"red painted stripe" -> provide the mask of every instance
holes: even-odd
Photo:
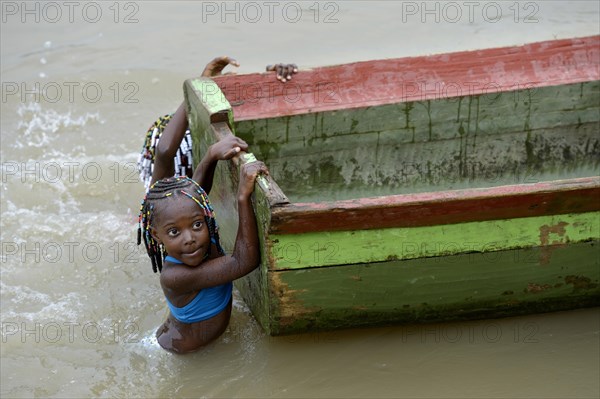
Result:
[[[600,36],[540,42],[520,46],[460,52],[427,56],[360,62],[301,71],[285,84],[276,81],[272,73],[226,76],[214,78],[233,107],[235,120],[240,121],[386,104],[408,101],[419,101],[460,96],[510,91],[521,89],[577,83],[600,79]]]
[[[272,209],[270,233],[291,234],[310,232],[441,225],[467,222],[595,211],[600,210],[600,177],[591,177],[523,185],[517,185],[488,188],[399,195],[351,200],[314,203],[295,203]]]

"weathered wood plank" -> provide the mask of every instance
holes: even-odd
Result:
[[[560,126],[569,126],[598,121],[596,109],[600,96],[600,84],[597,80],[558,86],[532,87],[528,89],[484,95],[465,96],[456,98],[441,98],[437,100],[406,102],[361,108],[342,109],[317,113],[236,121],[236,132],[251,144],[268,143],[272,145],[285,144],[281,149],[293,154],[296,145],[320,145],[334,137],[358,139],[357,135],[387,131],[395,132],[397,144],[455,139],[467,135],[474,136],[495,135]],[[257,152],[262,158],[269,159],[270,153]]]
[[[472,253],[436,258],[426,258],[378,263],[273,272],[269,272],[271,305],[270,334],[276,335],[289,333],[386,324],[510,316],[523,313],[554,311],[576,307],[600,305],[600,263],[598,252],[599,240],[584,243],[486,253]],[[538,261],[545,256],[547,250],[551,253],[545,264]]]
[[[374,134],[370,143],[359,140],[354,147],[336,150],[335,144],[313,146],[311,153],[299,152],[284,158],[278,158],[266,161],[276,181],[280,181],[287,196],[294,202],[319,202],[421,192],[439,191],[518,184],[529,184],[544,181],[569,179],[600,174],[600,138],[595,138],[598,128],[598,123],[589,123],[569,132],[561,129],[535,131],[531,135],[516,134],[499,138],[482,137],[477,140],[476,148],[469,144],[466,151],[465,144],[459,140],[443,142],[398,145],[390,143],[386,132]]]
[[[410,123],[399,106],[408,104],[388,105],[375,108],[346,110],[309,115],[236,123],[237,133],[252,145],[256,156],[267,163],[273,175],[293,202],[311,202],[311,193],[318,192],[321,200],[331,200],[472,187],[479,187],[597,175],[600,171],[600,139],[597,134],[600,117],[597,106],[600,102],[600,82],[544,88],[534,95],[541,97],[533,105],[527,102],[513,103],[511,98],[502,108],[490,103],[477,106],[477,117],[473,106],[461,112],[448,100],[440,100],[423,107],[414,104]],[[514,181],[525,175],[529,181]],[[465,104],[474,98],[465,98]]]
[[[596,211],[600,210],[600,177],[574,179],[497,187],[410,194],[337,201],[323,201],[316,203],[294,203],[284,208],[274,209],[271,221],[270,232],[274,234],[295,234],[312,232],[399,227],[435,226],[456,223],[527,217]]]

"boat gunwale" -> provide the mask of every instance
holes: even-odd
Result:
[[[262,73],[217,76],[212,78],[231,104],[236,123],[349,109],[355,109],[399,103],[457,98],[468,96],[487,95],[594,81],[600,80],[600,64],[597,60],[600,35],[544,41],[504,47],[461,51],[428,55],[355,62],[303,70],[285,84],[273,80],[272,74]],[[430,89],[429,84],[458,84],[469,89],[468,93],[443,93]],[[425,91],[407,92],[406,82],[425,82]],[[319,91],[327,90],[327,85],[333,84],[336,101],[327,101]],[[300,90],[298,97],[289,100],[287,92],[292,86]],[[564,57],[561,65],[550,65],[553,61],[552,56],[559,54]],[[596,52],[587,56],[587,62],[582,62],[581,51]],[[377,98],[372,98],[373,92],[379,92],[383,88],[383,94]],[[499,64],[504,64],[502,72],[493,69]],[[255,87],[261,95],[256,95]]]
[[[409,227],[451,224],[466,222],[525,217],[552,214],[580,213],[600,210],[600,177],[594,176],[541,182],[526,184],[506,185],[493,187],[438,191],[320,202],[292,202],[271,207],[271,224],[269,230],[269,234],[294,234],[393,227]]]

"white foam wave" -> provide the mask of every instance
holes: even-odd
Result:
[[[1,281],[0,285],[2,293],[2,300],[4,304],[2,308],[2,318],[4,321],[11,320],[15,320],[38,323],[44,321],[59,321],[68,322],[79,319],[77,318],[83,314],[83,307],[81,298],[78,294],[70,292],[52,296],[52,295],[37,291],[23,285],[15,286],[8,285]]]
[[[20,104],[17,113],[21,119],[17,126],[19,132],[19,136],[14,146],[18,148],[33,147],[42,147],[47,146],[61,137],[55,133],[62,129],[81,128],[91,122],[104,123],[98,112],[91,113],[87,111],[84,115],[74,116],[70,110],[66,112],[59,112],[53,109],[43,109],[40,103],[34,102],[24,104]]]
[[[11,241],[18,244],[34,240],[42,241],[47,240],[69,240],[90,241],[106,244],[114,242],[125,242],[132,241],[134,225],[131,215],[116,214],[110,211],[102,212],[84,212],[74,213],[72,208],[65,212],[61,211],[51,217],[43,210],[19,208],[11,202],[7,202],[7,208],[3,213],[2,226],[11,229]],[[43,224],[38,222],[44,220]]]

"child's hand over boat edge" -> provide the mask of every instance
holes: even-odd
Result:
[[[222,57],[217,57],[208,63],[203,71],[201,76],[206,77],[212,77],[217,76],[222,74],[223,69],[229,65],[236,66],[234,67],[239,67],[240,65],[238,61],[230,57],[226,56],[220,56]],[[233,74],[236,72],[229,72],[228,74]]]
[[[287,64],[280,63],[273,65],[266,65],[266,72],[275,71],[277,79],[284,83],[292,78],[292,75],[297,73],[298,69],[297,65],[293,63]]]
[[[254,190],[254,184],[257,178],[261,174],[268,175],[269,171],[264,163],[260,161],[256,161],[254,162],[246,163],[241,166],[240,171],[240,179],[238,189],[238,200],[244,201],[248,199]]]

